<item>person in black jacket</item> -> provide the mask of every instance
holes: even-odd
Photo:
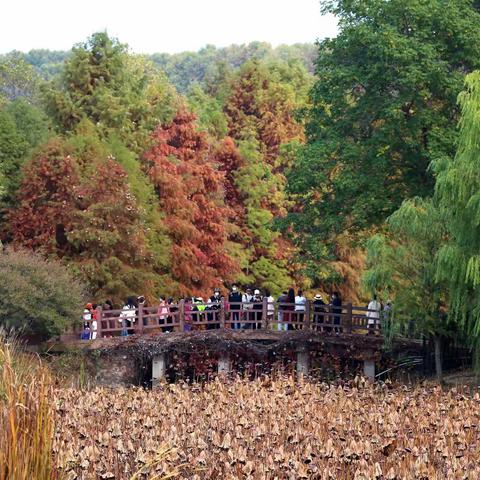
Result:
[[[252,329],[260,329],[261,327],[263,307],[263,298],[261,295],[260,290],[256,289],[255,291],[254,289],[253,304],[253,308],[252,308],[254,311],[253,316],[255,321],[256,322],[252,324]]]
[[[316,294],[314,298],[313,304],[314,306],[314,322],[315,326],[321,330],[319,331],[323,331],[324,317],[323,313],[325,312],[325,305],[326,305],[321,294]]]
[[[207,313],[207,321],[209,322],[207,325],[207,330],[216,329],[220,328],[218,315],[217,311],[221,309],[221,300],[222,298],[219,289],[215,289],[214,294],[210,297],[207,305],[206,310],[213,313]]]
[[[340,296],[338,292],[334,292],[332,296],[332,301],[331,303],[334,308],[332,310],[334,314],[336,313],[338,314],[342,312],[342,308],[337,308],[342,306],[342,301]],[[340,325],[341,321],[341,317],[335,314],[334,319],[334,330],[336,334],[339,334],[341,330]]]
[[[231,291],[228,297],[229,308],[231,312],[231,319],[233,323],[232,326],[233,329],[241,329],[240,316],[241,304],[242,300],[242,296],[238,289],[236,285],[232,285]]]

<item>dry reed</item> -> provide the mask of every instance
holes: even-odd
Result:
[[[22,351],[18,342],[14,339],[9,339],[4,333],[0,332],[0,476],[0,480],[45,480],[53,478],[52,450],[54,426],[53,405],[53,393],[50,375],[39,359]]]

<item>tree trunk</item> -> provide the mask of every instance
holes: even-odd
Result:
[[[437,379],[440,384],[443,382],[442,359],[442,338],[439,336],[435,335],[433,338],[434,343],[435,361],[435,366]]]

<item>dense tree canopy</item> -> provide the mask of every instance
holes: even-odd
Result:
[[[292,150],[283,145],[303,140],[302,127],[295,118],[296,111],[304,105],[311,78],[298,58],[309,49],[301,46],[274,50],[268,45],[259,43],[226,52],[210,47],[198,54],[192,65],[209,53],[210,61],[198,78],[184,63],[186,101],[179,96],[160,71],[145,58],[130,53],[127,47],[105,33],[97,33],[65,55],[60,52],[37,51],[15,56],[19,65],[31,64],[39,71],[49,63],[65,62],[56,76],[40,87],[47,117],[24,94],[21,100],[6,99],[0,118],[2,199],[9,219],[4,225],[4,239],[64,261],[87,283],[95,297],[109,296],[117,300],[133,292],[142,292],[152,299],[161,294],[206,294],[209,289],[234,281],[268,287],[276,292],[290,285],[298,268],[292,258],[292,245],[284,241],[274,227],[275,217],[287,213],[284,170],[292,161]]]
[[[212,288],[231,283],[268,288],[276,295],[289,286],[341,291],[346,299],[357,303],[376,291],[383,300],[394,299],[396,319],[408,324],[414,315],[416,332],[436,338],[480,338],[478,298],[479,273],[477,217],[479,73],[470,74],[459,108],[457,99],[468,73],[480,67],[480,16],[477,3],[469,0],[366,0],[361,2],[322,0],[323,11],[336,14],[341,28],[337,37],[311,45],[272,48],[261,42],[219,49],[209,45],[197,53],[139,56],[105,33],[97,33],[68,52],[31,51],[0,56],[0,221],[2,240],[63,262],[88,287],[94,300],[110,297],[119,303],[127,295],[144,293],[153,304],[160,295],[207,295]],[[315,56],[315,80],[308,71]]]
[[[128,146],[140,152],[149,132],[158,122],[168,119],[173,112],[172,107],[174,92],[162,74],[142,58],[128,54],[127,47],[104,33],[96,33],[86,43],[77,45],[66,63],[59,79],[51,84],[44,92],[49,113],[56,119],[61,131],[72,132],[81,121],[86,118],[93,122],[98,133],[105,138],[115,132]]]
[[[302,150],[289,176],[289,191],[296,196],[301,207],[291,215],[291,222],[298,233],[296,240],[319,277],[328,273],[328,263],[336,257],[336,237],[340,234],[350,236],[350,243],[369,234],[408,197],[432,194],[434,181],[428,167],[432,161],[453,156],[455,149],[457,110],[456,98],[462,87],[465,74],[480,65],[477,46],[480,39],[480,15],[472,1],[367,0],[362,2],[341,1],[323,2],[324,10],[336,14],[339,19],[340,31],[337,37],[320,42],[316,71],[317,80],[311,94],[312,107],[306,112],[307,146]]]
[[[480,114],[480,71],[468,75],[466,81],[466,90],[459,96],[462,113],[457,153],[453,161],[436,163],[437,179],[435,195],[443,214],[447,232],[442,245],[437,254],[437,266],[436,279],[443,281],[448,286],[450,315],[466,330],[476,348],[477,362],[480,358],[480,258],[479,254],[480,244],[479,220],[480,216],[479,204],[480,178],[480,126],[478,121]]]

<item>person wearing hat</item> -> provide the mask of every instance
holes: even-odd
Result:
[[[222,297],[221,296],[220,289],[216,288],[213,295],[209,299],[208,306],[207,304],[206,310],[213,313],[207,313],[207,321],[210,323],[206,326],[208,330],[220,328],[218,316],[218,312],[221,307],[221,301]]]
[[[319,327],[320,331],[323,331],[324,317],[324,315],[322,314],[325,310],[325,305],[326,305],[321,294],[317,293],[314,297],[313,306],[314,304],[314,325],[315,323],[317,330]]]
[[[193,300],[193,305],[192,312],[194,312],[192,315],[193,323],[195,322],[199,322],[202,320],[203,312],[205,311],[206,307],[205,305],[202,297],[194,297]],[[199,328],[202,329],[202,327]]]
[[[263,302],[263,298],[259,289],[255,289],[254,292],[252,301],[253,305],[252,309],[254,310],[253,316],[253,320],[256,322],[252,324],[252,329],[260,329],[262,320]]]
[[[88,302],[85,306],[83,313],[83,331],[85,331],[88,326],[89,338],[87,339],[90,339],[91,332],[91,328],[92,314],[93,304]],[[82,333],[82,339],[84,335]]]
[[[234,284],[232,287],[228,297],[229,309],[232,315],[232,329],[241,329],[241,324],[239,323],[240,319],[240,314],[239,310],[241,309],[242,296],[238,289],[238,287]]]

